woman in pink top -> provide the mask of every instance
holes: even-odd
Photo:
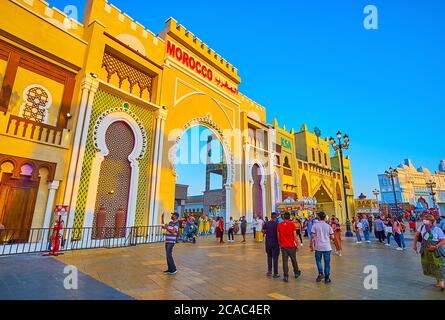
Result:
[[[392,224],[392,226],[394,238],[398,246],[397,250],[401,251],[402,250],[403,250],[401,242],[401,231],[400,224],[397,219],[398,218],[394,218]]]

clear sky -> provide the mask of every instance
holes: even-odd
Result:
[[[109,0],[115,5],[157,34],[163,29],[165,20],[172,16],[235,66],[243,80],[239,90],[266,107],[269,123],[275,117],[289,128],[297,129],[305,122],[310,128],[319,127],[323,136],[333,135],[339,130],[349,134],[352,143],[348,152],[351,157],[356,196],[363,192],[370,197],[372,189],[378,186],[377,174],[402,162],[404,158],[411,158],[415,166],[424,166],[435,172],[440,159],[445,159],[444,127],[445,111],[445,1],[441,0],[262,0],[230,0],[220,1],[196,0],[141,1]],[[378,30],[367,30],[363,27],[364,7],[370,3],[378,7]],[[75,4],[82,12],[85,0],[50,0],[50,4],[62,9],[66,4]]]

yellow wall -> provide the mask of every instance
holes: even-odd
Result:
[[[49,192],[47,179],[48,177],[48,170],[43,167],[40,171],[40,179],[38,192],[32,223],[32,228],[40,228],[43,226],[46,206],[47,204],[47,200]]]
[[[2,30],[24,41],[15,45],[30,52],[34,55],[76,73],[76,82],[71,112],[73,116],[68,125],[71,130],[69,148],[62,148],[40,143],[31,142],[25,138],[12,137],[4,134],[5,123],[0,123],[0,143],[3,153],[58,163],[55,180],[63,180],[55,201],[59,205],[63,200],[66,178],[68,174],[70,152],[72,147],[82,91],[81,86],[84,76],[95,72],[103,82],[108,78],[101,67],[104,51],[111,48],[127,61],[154,76],[152,96],[145,96],[141,99],[153,103],[151,111],[162,106],[168,107],[168,115],[165,122],[161,174],[158,184],[160,188],[158,214],[172,211],[174,207],[174,192],[176,180],[173,167],[169,159],[169,152],[180,136],[179,131],[187,128],[191,120],[202,119],[192,125],[204,125],[213,130],[221,130],[235,162],[230,213],[235,219],[245,213],[247,203],[243,145],[248,139],[244,134],[250,124],[258,128],[266,129],[266,108],[242,94],[231,92],[200,76],[167,54],[167,40],[173,41],[184,50],[209,66],[236,89],[241,80],[236,68],[172,18],[167,20],[165,29],[158,36],[105,0],[87,0],[83,23],[68,20],[59,10],[50,8],[44,0],[27,1],[23,0],[12,1],[4,0],[0,14]],[[327,140],[318,139],[304,126],[298,134],[277,128],[277,143],[281,144],[280,138],[284,137],[292,142],[291,150],[282,147],[281,166],[287,154],[291,167],[292,177],[281,175],[282,190],[301,194],[301,176],[304,170],[298,169],[297,153],[306,155],[311,163],[311,147],[328,154],[328,165],[318,162],[318,151],[316,162],[327,170],[331,167]],[[53,101],[50,111],[49,124],[56,125],[63,92],[63,85],[23,69],[19,69],[13,91],[17,91],[18,99],[11,107],[13,114],[19,114],[24,88],[31,83],[39,83],[50,90]],[[311,195],[316,192],[317,179],[323,179],[331,194],[335,194],[335,184],[337,180],[324,173],[307,171],[307,177]],[[45,193],[39,195],[34,224],[38,226],[42,220],[41,213],[45,206]],[[251,155],[267,164],[268,158],[255,150]],[[269,183],[266,189],[267,212],[271,211]],[[297,185],[299,189],[282,188],[285,183]],[[109,83],[115,87],[120,87],[114,75]],[[46,181],[41,180],[41,190],[47,193]],[[7,65],[0,59],[0,75]],[[122,91],[129,91],[129,83],[124,83],[121,87]],[[0,121],[6,121],[8,115],[0,115]],[[15,40],[5,39],[10,42]],[[266,143],[263,148],[268,148]]]
[[[64,85],[53,80],[30,71],[19,67],[17,71],[17,75],[14,83],[13,92],[14,96],[16,94],[18,99],[11,99],[9,107],[12,114],[17,116],[20,114],[20,110],[24,100],[25,89],[30,85],[40,85],[46,88],[52,97],[52,103],[48,110],[48,125],[56,126],[60,110],[64,89]]]
[[[0,59],[0,86],[2,85],[4,77],[5,77],[5,73],[7,65],[7,61],[5,60]]]

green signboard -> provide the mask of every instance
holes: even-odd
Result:
[[[281,137],[281,146],[287,149],[291,150],[292,148],[291,141],[290,141],[285,138]]]

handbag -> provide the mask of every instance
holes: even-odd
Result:
[[[387,227],[389,226],[385,227],[386,234],[387,232],[388,234],[391,233],[392,235],[393,231],[393,228],[391,227]]]

